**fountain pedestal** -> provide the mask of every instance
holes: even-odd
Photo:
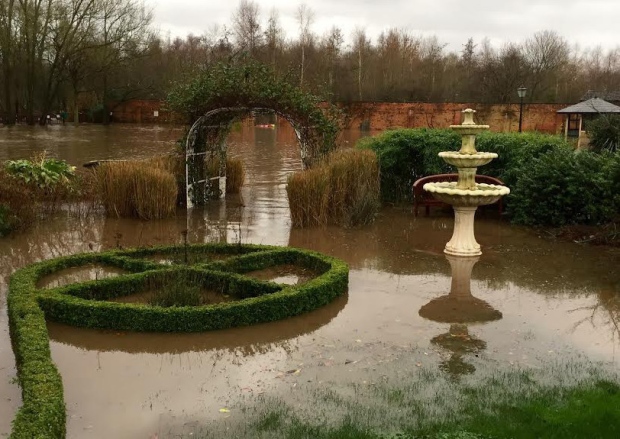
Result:
[[[475,239],[474,228],[474,217],[478,206],[471,207],[467,206],[453,206],[455,216],[453,233],[452,237],[445,247],[444,252],[447,254],[457,256],[476,256],[481,255],[481,248]]]
[[[461,125],[454,125],[450,127],[462,134],[462,146],[458,152],[440,152],[439,155],[443,160],[457,168],[459,177],[457,182],[448,182],[428,183],[423,186],[424,190],[432,193],[434,197],[453,206],[455,217],[453,236],[444,249],[445,254],[457,256],[477,256],[481,254],[481,249],[475,238],[474,231],[474,218],[478,206],[495,203],[501,197],[510,193],[509,188],[501,185],[493,185],[474,182],[477,168],[497,158],[497,153],[477,152],[475,148],[475,138],[476,134],[489,128],[487,125],[476,125],[473,121],[474,109],[463,110],[464,120]]]

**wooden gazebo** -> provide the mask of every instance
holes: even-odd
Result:
[[[577,148],[587,146],[588,142],[586,133],[587,129],[587,122],[592,119],[601,114],[620,113],[620,107],[597,97],[594,97],[584,101],[557,111],[557,113],[565,115],[564,132],[565,138],[577,138]]]

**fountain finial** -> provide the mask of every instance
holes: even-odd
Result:
[[[470,108],[469,108],[462,110],[462,111],[464,119],[461,125],[476,125],[473,119],[474,113],[476,113],[476,111]]]

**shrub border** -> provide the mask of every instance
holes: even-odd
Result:
[[[7,301],[10,332],[23,402],[13,422],[11,439],[52,438],[64,438],[66,434],[66,411],[61,377],[51,358],[46,318],[83,327],[141,331],[174,332],[193,332],[228,328],[283,319],[319,308],[345,292],[348,286],[348,265],[342,261],[319,253],[295,248],[253,245],[202,244],[201,245],[156,247],[144,249],[73,255],[40,262],[18,270],[11,276]],[[238,301],[205,306],[165,308],[81,298],[80,293],[97,291],[118,296],[126,294],[128,285],[134,287],[161,273],[178,271],[192,272],[202,275],[204,280],[251,296]],[[131,274],[50,289],[39,289],[36,284],[42,277],[66,268],[82,266],[94,263],[106,264],[125,269]],[[292,263],[323,272],[319,276],[301,285],[286,286],[244,278],[241,274],[285,263]],[[230,254],[237,257],[226,260],[194,265],[164,265],[139,258],[160,254],[183,254],[184,250],[193,254]]]

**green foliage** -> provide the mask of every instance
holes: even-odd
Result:
[[[12,439],[50,438],[64,438],[66,417],[61,378],[51,359],[45,317],[77,326],[123,330],[171,332],[191,332],[225,328],[281,319],[312,310],[324,305],[345,292],[348,284],[348,268],[345,262],[313,252],[298,249],[251,245],[206,244],[186,248],[177,246],[92,254],[83,254],[49,260],[28,266],[14,273],[10,280],[8,299],[9,326],[17,364],[18,377],[22,390],[23,403],[13,423]],[[150,287],[162,284],[177,276],[208,288],[239,297],[238,301],[205,306],[182,306],[166,307],[111,302],[107,300],[144,291]],[[40,291],[35,285],[43,277],[66,268],[86,265],[93,263],[113,265],[131,273],[127,275]],[[303,285],[287,286],[246,278],[240,274],[286,263],[297,264],[322,274]],[[178,265],[168,266],[159,264],[143,258],[163,254],[183,254],[186,250],[193,255],[202,254],[235,255],[230,259],[192,266]]]
[[[153,296],[149,298],[148,304],[152,306],[168,307],[181,306],[196,306],[200,305],[202,301],[200,284],[196,280],[176,273],[164,281],[163,285],[157,286]]]
[[[598,381],[592,385],[575,388],[567,391],[549,390],[538,393],[514,403],[504,403],[495,408],[490,413],[472,406],[472,416],[460,422],[441,423],[420,433],[416,437],[441,438],[473,437],[490,438],[556,438],[560,439],[592,437],[601,438],[615,438],[620,436],[620,388],[617,383],[608,381]],[[472,436],[459,436],[462,431],[468,431]]]
[[[337,418],[331,417],[328,422],[322,422],[285,403],[279,397],[265,409],[265,402],[258,406],[258,421],[253,423],[251,431],[245,430],[233,437],[271,437],[260,433],[273,432],[274,436],[295,439],[486,439],[510,438],[519,439],[541,438],[578,439],[587,437],[616,439],[620,434],[620,387],[617,381],[594,377],[573,387],[555,386],[532,380],[515,387],[514,381],[506,382],[498,375],[460,386],[450,392],[457,400],[442,401],[436,393],[432,402],[426,401],[430,406],[438,404],[441,408],[420,407],[422,398],[419,383],[412,385],[406,380],[400,380],[395,390],[406,396],[404,400],[386,404],[381,399],[382,384],[375,384],[368,393],[358,389],[353,397],[343,397],[342,393],[321,389],[317,393],[332,399],[329,407],[316,397],[309,404],[322,402],[321,407],[328,414],[330,409],[341,415]],[[200,436],[207,438],[219,437],[217,433]],[[449,382],[434,384],[434,390]],[[246,418],[253,413],[246,409],[244,413]],[[427,381],[429,376],[415,378]],[[524,373],[521,369],[513,374]]]
[[[515,222],[530,225],[538,225],[561,226],[571,224],[600,224],[612,220],[617,213],[618,205],[616,191],[618,187],[612,177],[612,172],[617,172],[618,158],[607,155],[601,155],[586,151],[575,152],[564,149],[556,149],[531,160],[520,168],[521,174],[513,189],[511,197],[511,214]]]
[[[415,180],[427,175],[454,172],[451,168],[436,155],[441,151],[455,150],[460,147],[460,137],[454,132],[450,130],[420,129],[398,129],[384,132],[376,136],[363,138],[357,144],[358,148],[373,150],[377,154],[381,171],[381,196],[384,201],[395,202],[408,201],[412,200],[412,187]]]
[[[587,129],[590,140],[590,145],[593,150],[597,152],[601,152],[605,151],[612,152],[617,152],[620,148],[620,116],[613,114],[601,114],[595,119],[588,122]]]
[[[75,175],[75,167],[68,164],[67,162],[53,158],[45,158],[45,155],[31,161],[24,159],[7,161],[5,165],[8,174],[20,179],[26,183],[35,185],[42,189],[48,189],[58,185],[68,185]]]
[[[529,162],[551,151],[561,150],[572,151],[573,149],[562,137],[534,132],[520,133],[504,133],[484,132],[476,138],[477,151],[494,152],[498,154],[498,158],[478,169],[479,173],[499,178],[512,190],[523,172],[522,167],[526,169]],[[510,196],[506,203],[510,205]]]
[[[308,150],[310,164],[333,149],[339,128],[338,119],[339,112],[334,106],[321,104],[323,100],[304,91],[284,78],[280,77],[268,66],[252,60],[243,60],[239,62],[221,62],[212,66],[190,82],[177,85],[168,96],[167,102],[170,109],[185,115],[189,121],[193,122],[210,111],[220,109],[226,110],[212,115],[206,124],[211,126],[220,125],[221,129],[213,136],[218,139],[224,139],[234,121],[250,115],[253,110],[271,110],[291,123],[297,131]]]
[[[570,224],[599,224],[613,220],[620,206],[620,159],[618,154],[595,154],[587,151],[575,153],[572,147],[560,137],[536,133],[501,133],[485,132],[477,137],[476,144],[478,151],[496,152],[499,157],[477,171],[498,178],[511,188],[511,193],[504,202],[513,222],[530,225],[560,226]],[[459,150],[460,137],[452,131],[423,129],[400,129],[385,132],[375,137],[362,139],[358,144],[358,148],[368,148],[376,151],[381,167],[381,192],[383,200],[396,202],[408,200],[413,196],[411,188],[414,180],[427,175],[457,172],[436,155],[441,151]]]

